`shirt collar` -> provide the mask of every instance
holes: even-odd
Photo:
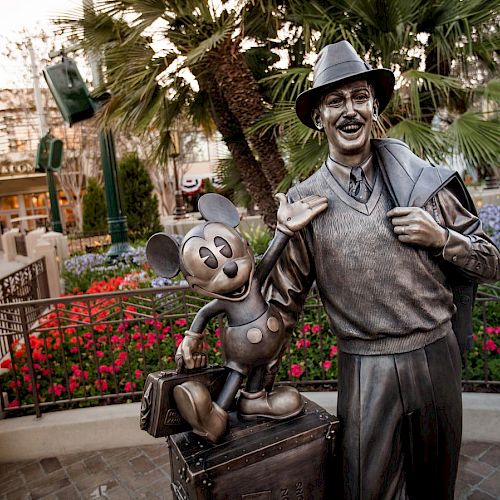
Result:
[[[339,183],[345,190],[349,189],[350,171],[352,167],[346,166],[333,160],[329,155],[326,160],[326,164],[331,173]],[[366,180],[370,189],[373,189],[376,174],[372,154],[360,165],[365,175]]]

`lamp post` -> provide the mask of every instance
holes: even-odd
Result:
[[[28,44],[28,51],[30,56],[34,91],[35,103],[36,108],[39,121],[40,134],[43,139],[49,131],[43,106],[39,83],[38,70],[32,45],[30,41]],[[45,168],[47,179],[47,184],[49,195],[52,226],[53,231],[62,233],[63,229],[60,216],[59,203],[54,172],[52,168]],[[38,165],[36,165],[34,170],[37,170]],[[38,154],[37,156],[37,163],[38,161]]]
[[[186,210],[180,184],[179,174],[177,166],[177,159],[180,153],[179,137],[177,132],[173,131],[174,132],[169,132],[170,137],[170,141],[168,155],[172,159],[173,163],[174,176],[175,190],[175,200],[174,219],[181,219],[186,217]]]

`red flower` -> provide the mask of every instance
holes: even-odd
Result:
[[[134,382],[127,382],[125,385],[124,390],[125,388],[125,392],[131,392],[135,389],[136,385],[136,383]]]
[[[126,360],[128,356],[126,352],[120,352],[118,356],[119,359],[123,361],[125,361]]]
[[[310,324],[306,323],[305,323],[302,328],[303,332],[307,332],[311,330],[311,328]]]
[[[497,347],[494,341],[490,339],[487,339],[484,345],[484,349],[489,351],[491,352],[496,351]]]
[[[97,379],[94,383],[97,389],[102,391],[103,392],[107,391],[108,389],[108,384],[106,380],[101,380]]]
[[[0,368],[10,369],[12,365],[11,359],[9,358],[6,359],[0,363]]]
[[[134,373],[135,378],[141,378],[142,376],[142,371],[140,369],[136,369]]]
[[[100,365],[98,369],[99,373],[111,373],[112,371],[111,367],[110,367],[106,365]]]
[[[105,356],[105,353],[103,351],[99,350],[96,351],[96,356],[99,358],[101,358]]]
[[[53,384],[52,387],[49,387],[48,392],[50,393],[54,393],[56,396],[60,396],[66,390],[64,386],[61,385],[63,384]]]
[[[78,347],[72,347],[71,349],[70,347],[70,352],[73,353],[78,353]]]
[[[183,318],[182,318],[175,320],[175,325],[179,326],[180,327],[185,327],[187,325],[187,321]]]
[[[309,348],[310,346],[310,341],[307,339],[299,339],[296,343],[296,348],[298,349],[305,348]]]
[[[8,403],[8,407],[10,408],[20,406],[20,405],[17,400],[13,400],[13,401]]]
[[[332,364],[333,363],[329,360],[325,360],[324,362],[323,360],[322,366],[325,370],[329,370],[331,368]]]
[[[329,357],[331,358],[337,356],[338,352],[337,346],[336,345],[332,345],[330,350]]]
[[[183,336],[180,334],[175,334],[173,335],[176,347],[178,347],[182,341],[183,340]]]
[[[321,329],[321,326],[318,324],[316,324],[312,326],[311,331],[314,333],[320,333]]]
[[[297,378],[301,376],[304,372],[304,370],[301,365],[297,364],[293,364],[292,363],[291,368],[288,372],[292,377],[296,377]]]

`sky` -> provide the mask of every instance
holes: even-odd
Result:
[[[42,28],[48,31],[52,31],[54,27],[50,24],[50,19],[81,6],[81,1],[77,0],[0,0],[1,13],[0,18],[0,53],[8,43],[20,39],[19,33],[24,29],[30,32],[36,32]],[[26,86],[24,81],[26,72],[23,68],[24,64],[23,59],[12,60],[0,55],[0,88],[16,86]]]

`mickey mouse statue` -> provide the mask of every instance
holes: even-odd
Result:
[[[178,370],[184,365],[187,369],[200,368],[206,364],[206,355],[201,353],[205,327],[210,319],[224,313],[229,325],[220,335],[224,363],[229,373],[217,400],[213,401],[207,388],[201,382],[188,381],[174,387],[174,397],[180,414],[192,427],[195,433],[215,443],[225,431],[228,420],[227,410],[233,401],[245,376],[248,381],[238,400],[238,411],[240,419],[249,420],[261,417],[280,420],[297,415],[303,409],[303,401],[298,391],[291,387],[279,387],[271,393],[264,390],[264,377],[269,367],[274,364],[287,339],[282,319],[273,305],[266,302],[261,293],[261,287],[290,238],[327,207],[327,198],[311,196],[290,204],[283,193],[275,195],[280,204],[277,215],[277,228],[275,236],[260,262],[256,267],[254,256],[246,240],[235,229],[239,222],[239,214],[231,201],[221,195],[210,193],[200,197],[198,208],[206,222],[191,229],[183,239],[181,245],[164,233],[156,233],[148,240],[146,252],[149,263],[160,276],[173,277],[181,270],[190,286],[199,293],[215,298],[198,311],[191,326],[177,350],[176,359]]]

